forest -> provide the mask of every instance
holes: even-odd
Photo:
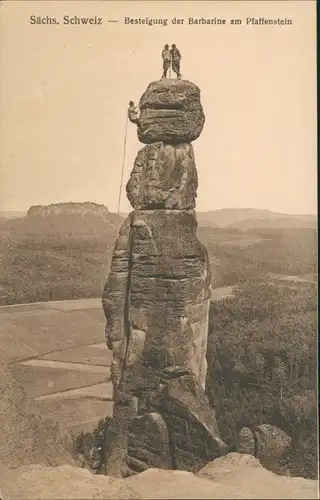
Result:
[[[62,233],[57,230],[52,231],[43,222],[39,231],[16,231],[8,233],[0,230],[0,264],[1,268],[0,297],[0,305],[55,300],[64,300],[94,297],[100,297],[108,274],[116,233],[114,229],[110,230],[108,226],[97,225],[92,229],[91,219],[87,229],[83,220],[77,231],[72,231],[72,220],[69,225],[70,229]],[[314,229],[293,229],[287,230],[265,229],[242,232],[236,230],[200,227],[199,236],[208,249],[213,275],[213,288],[243,283],[251,276],[264,281],[269,273],[300,276],[313,279],[317,271],[316,261],[317,235]]]
[[[297,286],[277,286],[251,279],[239,286],[235,293],[234,297],[211,303],[210,316],[208,349],[207,353],[208,365],[206,388],[210,402],[216,408],[221,433],[224,440],[231,445],[240,429],[245,426],[252,429],[259,424],[272,424],[282,429],[292,437],[292,450],[289,458],[291,475],[317,478],[317,311],[316,286],[310,283],[301,283]]]
[[[317,272],[317,234],[315,230],[309,229],[281,229],[270,229],[250,230],[245,233],[249,244],[245,245],[239,238],[231,240],[226,230],[213,229],[211,235],[208,231],[208,236],[220,234],[220,240],[207,238],[206,243],[210,257],[213,261],[212,265],[214,277],[214,287],[233,285],[247,281],[250,276],[262,281],[270,273],[293,276],[300,276],[313,281]],[[249,236],[256,239],[250,244]],[[205,233],[202,240],[206,240]],[[216,266],[214,261],[219,261]],[[224,243],[227,238],[228,244]],[[234,234],[239,235],[235,230]]]

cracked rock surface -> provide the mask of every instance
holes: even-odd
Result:
[[[201,134],[205,119],[200,100],[200,89],[192,82],[181,80],[163,80],[150,84],[140,99],[140,115],[138,123],[138,137],[146,146],[138,152],[126,189],[128,198],[134,210],[124,222],[115,245],[110,272],[103,294],[103,305],[107,321],[106,329],[107,343],[113,352],[112,377],[114,392],[114,415],[106,437],[106,474],[124,478],[146,470],[150,467],[196,471],[215,458],[226,453],[227,448],[221,439],[214,411],[205,396],[206,360],[209,309],[211,293],[211,273],[207,249],[197,238],[197,222],[194,210],[197,193],[198,181],[192,142]]]

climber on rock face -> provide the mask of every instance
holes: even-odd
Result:
[[[171,53],[172,63],[172,67],[173,71],[177,74],[177,78],[180,79],[181,79],[182,76],[180,72],[180,68],[181,54],[175,44],[172,44],[170,52]]]
[[[139,108],[135,106],[133,101],[131,101],[129,102],[128,115],[129,121],[135,124],[137,124],[139,120]]]
[[[137,124],[138,140],[145,145],[137,154],[126,189],[127,197],[133,209],[122,225],[114,247],[108,280],[104,287],[102,301],[106,322],[106,345],[112,350],[111,379],[113,390],[113,416],[104,432],[102,450],[97,449],[92,455],[91,465],[107,476],[126,477],[150,468],[187,470],[195,473],[214,459],[227,453],[228,447],[220,438],[215,409],[211,407],[205,393],[207,341],[211,292],[211,271],[208,251],[198,239],[195,208],[198,180],[192,143],[201,133],[206,119],[200,101],[200,89],[190,81],[180,79],[180,52],[173,46],[174,66],[178,79],[152,81],[139,99],[139,117],[133,101],[129,101],[129,119]],[[126,148],[127,118],[122,169],[119,193],[121,194]]]
[[[167,72],[170,66],[171,62],[171,51],[169,50],[169,46],[167,43],[164,47],[163,51],[162,49],[163,68],[163,73],[161,79],[165,79],[167,76]]]

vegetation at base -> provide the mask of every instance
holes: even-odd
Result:
[[[91,469],[96,470],[100,468],[102,460],[102,453],[97,453],[94,460],[92,456],[92,451],[97,449],[103,448],[106,430],[107,430],[111,422],[111,416],[106,416],[105,418],[101,418],[98,423],[96,427],[90,432],[84,432],[82,431],[76,435],[73,435],[74,447],[73,446],[75,458],[79,461],[81,461],[81,465]]]
[[[252,429],[259,424],[272,424],[286,431],[292,438],[292,447],[289,466],[292,475],[317,478],[317,302],[315,285],[308,283],[302,283],[294,287],[281,287],[260,282],[252,278],[240,286],[234,297],[211,303],[210,316],[208,349],[207,353],[208,367],[206,389],[210,402],[216,409],[222,437],[229,445],[233,443],[240,429],[245,426]]]

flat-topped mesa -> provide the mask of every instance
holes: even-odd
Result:
[[[138,137],[141,142],[145,144],[149,144],[154,142],[181,143],[188,143],[198,138],[202,131],[205,121],[205,117],[200,100],[200,89],[193,83],[186,80],[171,80],[165,79],[150,83],[147,89],[142,96],[139,103],[140,111],[140,116],[138,124]]]

